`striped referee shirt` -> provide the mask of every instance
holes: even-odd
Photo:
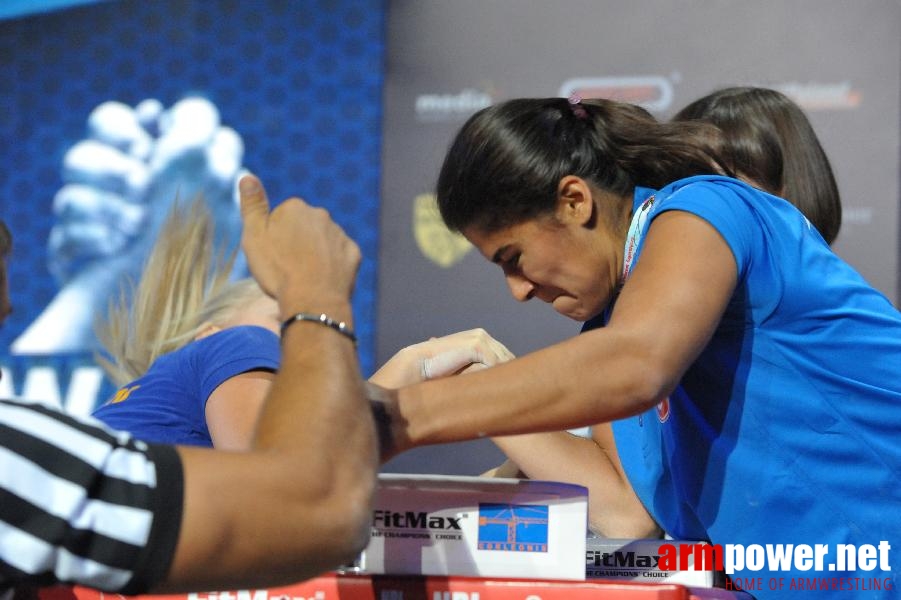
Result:
[[[104,427],[92,419],[69,416],[45,405],[18,401],[0,400],[0,590],[20,586],[42,586],[57,583],[75,583],[108,591],[137,595],[166,576],[173,556],[181,520],[183,494],[182,465],[174,447],[150,445]]]

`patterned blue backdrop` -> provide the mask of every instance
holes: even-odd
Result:
[[[326,208],[359,244],[365,256],[353,301],[364,373],[373,371],[373,333],[378,232],[381,103],[386,9],[382,0],[123,0],[91,4],[0,21],[0,214],[14,233],[15,247],[8,273],[15,311],[0,331],[0,363],[7,375],[0,382],[0,390],[22,395],[30,376],[38,391],[57,384],[63,403],[76,370],[91,361],[84,352],[18,353],[8,348],[38,319],[63,286],[48,270],[48,237],[61,216],[53,215],[54,198],[65,183],[64,158],[73,146],[89,136],[87,119],[95,108],[110,100],[135,108],[150,98],[166,109],[188,97],[201,96],[217,109],[223,126],[233,129],[244,142],[243,167],[261,175],[273,203],[295,194]],[[78,271],[76,260],[67,268]]]

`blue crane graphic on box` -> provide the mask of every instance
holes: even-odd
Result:
[[[548,530],[548,505],[520,505],[497,503],[479,503],[478,549],[526,552],[547,552]]]

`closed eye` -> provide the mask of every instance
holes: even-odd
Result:
[[[499,263],[504,272],[504,273],[508,273],[513,272],[518,270],[519,266],[519,262],[521,257],[521,253],[517,253],[509,257],[505,258]]]

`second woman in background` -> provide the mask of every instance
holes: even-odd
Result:
[[[719,154],[737,176],[775,195],[785,198],[802,212],[830,245],[835,241],[841,225],[842,215],[840,196],[830,162],[809,120],[799,105],[777,90],[759,87],[740,86],[720,89],[688,104],[673,117],[672,121],[700,121],[715,124],[723,134],[717,141]]]

